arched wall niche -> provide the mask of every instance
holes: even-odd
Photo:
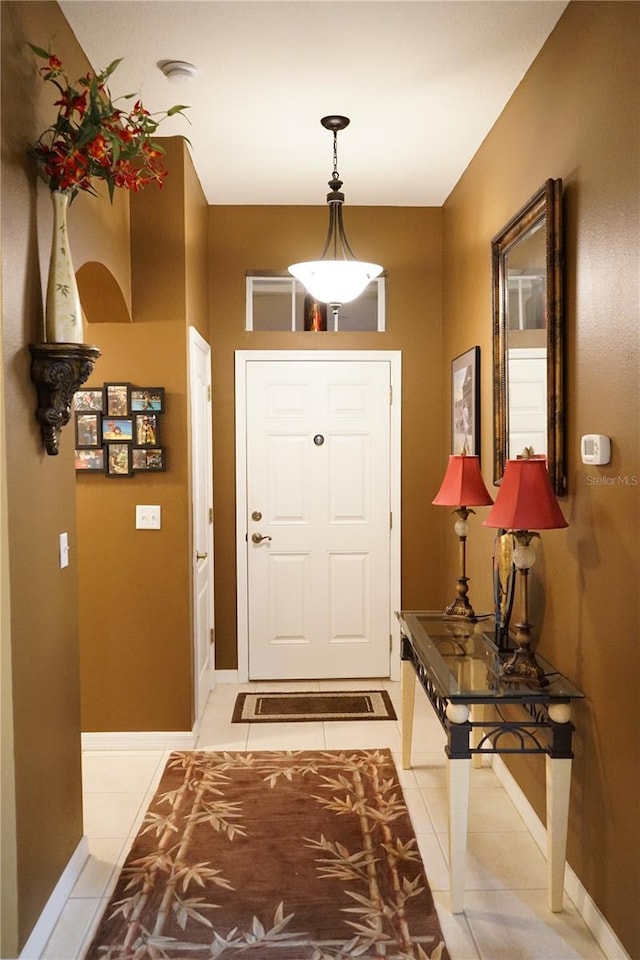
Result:
[[[121,288],[111,271],[102,263],[95,261],[90,261],[85,263],[77,270],[76,275],[83,312],[87,323],[133,323],[132,318]]]

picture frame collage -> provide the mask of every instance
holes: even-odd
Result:
[[[166,471],[166,452],[160,441],[160,419],[165,410],[165,391],[163,387],[138,387],[126,382],[109,382],[100,387],[81,388],[74,394],[75,458],[76,472],[100,473],[111,478],[131,477],[138,473],[161,472]]]

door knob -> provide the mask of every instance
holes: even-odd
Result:
[[[198,552],[200,551],[196,552],[196,556],[197,560],[203,560],[207,558],[209,553],[205,552]]]
[[[259,533],[254,533],[251,538],[253,543],[258,544],[264,541],[270,541],[272,540],[271,536],[266,536]]]

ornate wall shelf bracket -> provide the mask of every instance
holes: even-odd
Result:
[[[38,400],[36,418],[40,424],[44,447],[48,455],[57,455],[59,451],[59,435],[62,428],[69,422],[73,397],[76,390],[88,379],[101,352],[97,347],[85,344],[65,343],[38,343],[29,345],[32,358],[31,371],[31,378],[36,387]]]

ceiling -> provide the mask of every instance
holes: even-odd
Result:
[[[444,202],[562,14],[568,0],[291,0],[59,0],[61,9],[95,70],[101,70],[115,58],[124,58],[109,82],[112,95],[139,93],[148,111],[160,112],[177,103],[187,104],[190,122],[175,116],[160,126],[160,135],[184,135],[189,139],[195,166],[209,204],[324,204],[332,164],[332,136],[318,121],[327,114],[345,114],[352,124],[338,135],[338,167],[348,205],[440,206]],[[196,81],[182,85],[170,83],[157,66],[162,60],[185,60],[199,67]],[[55,38],[41,37],[34,41],[55,51]]]

